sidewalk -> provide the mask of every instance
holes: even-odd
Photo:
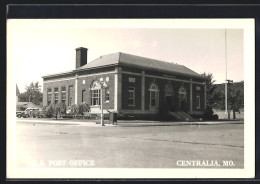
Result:
[[[118,120],[117,124],[113,125],[111,123],[110,125],[108,120],[105,120],[105,126],[114,126],[131,127],[136,126],[134,127],[143,126],[172,126],[193,125],[208,125],[229,124],[244,124],[244,121],[214,121],[194,122],[164,122],[160,121],[130,120]],[[83,126],[101,127],[100,122],[100,120],[74,119],[57,119],[59,120],[53,119],[42,119],[32,118],[23,119],[17,118],[16,120],[17,122],[32,123],[42,124],[59,125]]]
[[[71,120],[65,119],[57,119],[59,120],[54,119],[50,119],[34,118],[26,118],[22,119],[18,118],[17,117],[16,122],[30,123],[37,124],[42,124],[57,125],[61,125],[78,126],[91,126],[95,127],[96,126],[101,126],[97,124],[96,123],[95,121],[89,121],[77,120],[69,119]]]

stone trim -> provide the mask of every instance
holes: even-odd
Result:
[[[62,81],[69,80],[73,80],[76,78],[74,77],[70,77],[68,78],[55,79],[53,80],[43,81],[43,83],[57,82]]]
[[[102,72],[93,74],[81,75],[77,77],[79,78],[90,77],[95,76],[107,74],[111,74],[116,73],[115,71],[112,71],[108,72]]]
[[[153,75],[146,74],[145,77],[156,78],[164,79],[168,80],[177,81],[189,83],[191,82],[188,80],[177,79],[175,78],[165,77]],[[123,72],[121,73],[129,74],[133,75],[142,76],[142,74],[134,72],[121,71]],[[202,82],[196,82],[192,81],[193,84],[205,84]]]

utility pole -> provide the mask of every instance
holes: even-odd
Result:
[[[225,30],[225,58],[226,72],[225,87],[225,114],[227,114],[227,81],[228,83],[227,78],[227,49],[226,34],[226,28]]]

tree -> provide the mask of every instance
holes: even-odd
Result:
[[[240,109],[244,107],[244,84],[243,82],[241,83],[236,85],[230,84],[228,87],[228,109],[229,109],[233,111],[233,119],[236,119],[236,112],[240,112]]]
[[[206,77],[206,90],[207,106],[212,107],[213,105],[213,93],[215,89],[215,85],[214,84],[215,80],[213,80],[213,74],[209,73],[207,75],[205,71],[204,73],[200,74],[205,77]]]
[[[244,107],[244,83],[242,80],[241,82],[233,83],[228,84],[227,89],[227,94],[228,102],[227,107],[228,113],[231,111],[233,111],[233,119],[236,119],[236,115],[235,113],[240,111],[240,109]],[[225,110],[225,85],[223,84],[217,84],[213,94],[213,107],[216,109],[221,110]]]
[[[19,97],[20,101],[26,102],[30,102],[28,101],[35,103],[33,104],[40,105],[42,103],[43,97],[43,93],[41,91],[41,84],[40,86],[39,82],[31,82],[30,85],[25,87],[25,92],[20,94]]]

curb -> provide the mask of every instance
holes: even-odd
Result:
[[[244,124],[244,121],[231,121],[227,122],[223,121],[219,122],[158,122],[146,121],[148,122],[142,121],[138,122],[134,122],[128,121],[130,122],[119,122],[116,124],[105,124],[104,128],[105,127],[129,127],[148,126],[173,126],[192,125],[212,125],[231,124]],[[98,127],[102,127],[100,124],[95,121],[74,121],[54,120],[50,120],[30,119],[24,120],[26,119],[17,119],[16,122],[33,123],[45,124],[56,125],[65,125],[67,124],[69,126],[85,126]]]

